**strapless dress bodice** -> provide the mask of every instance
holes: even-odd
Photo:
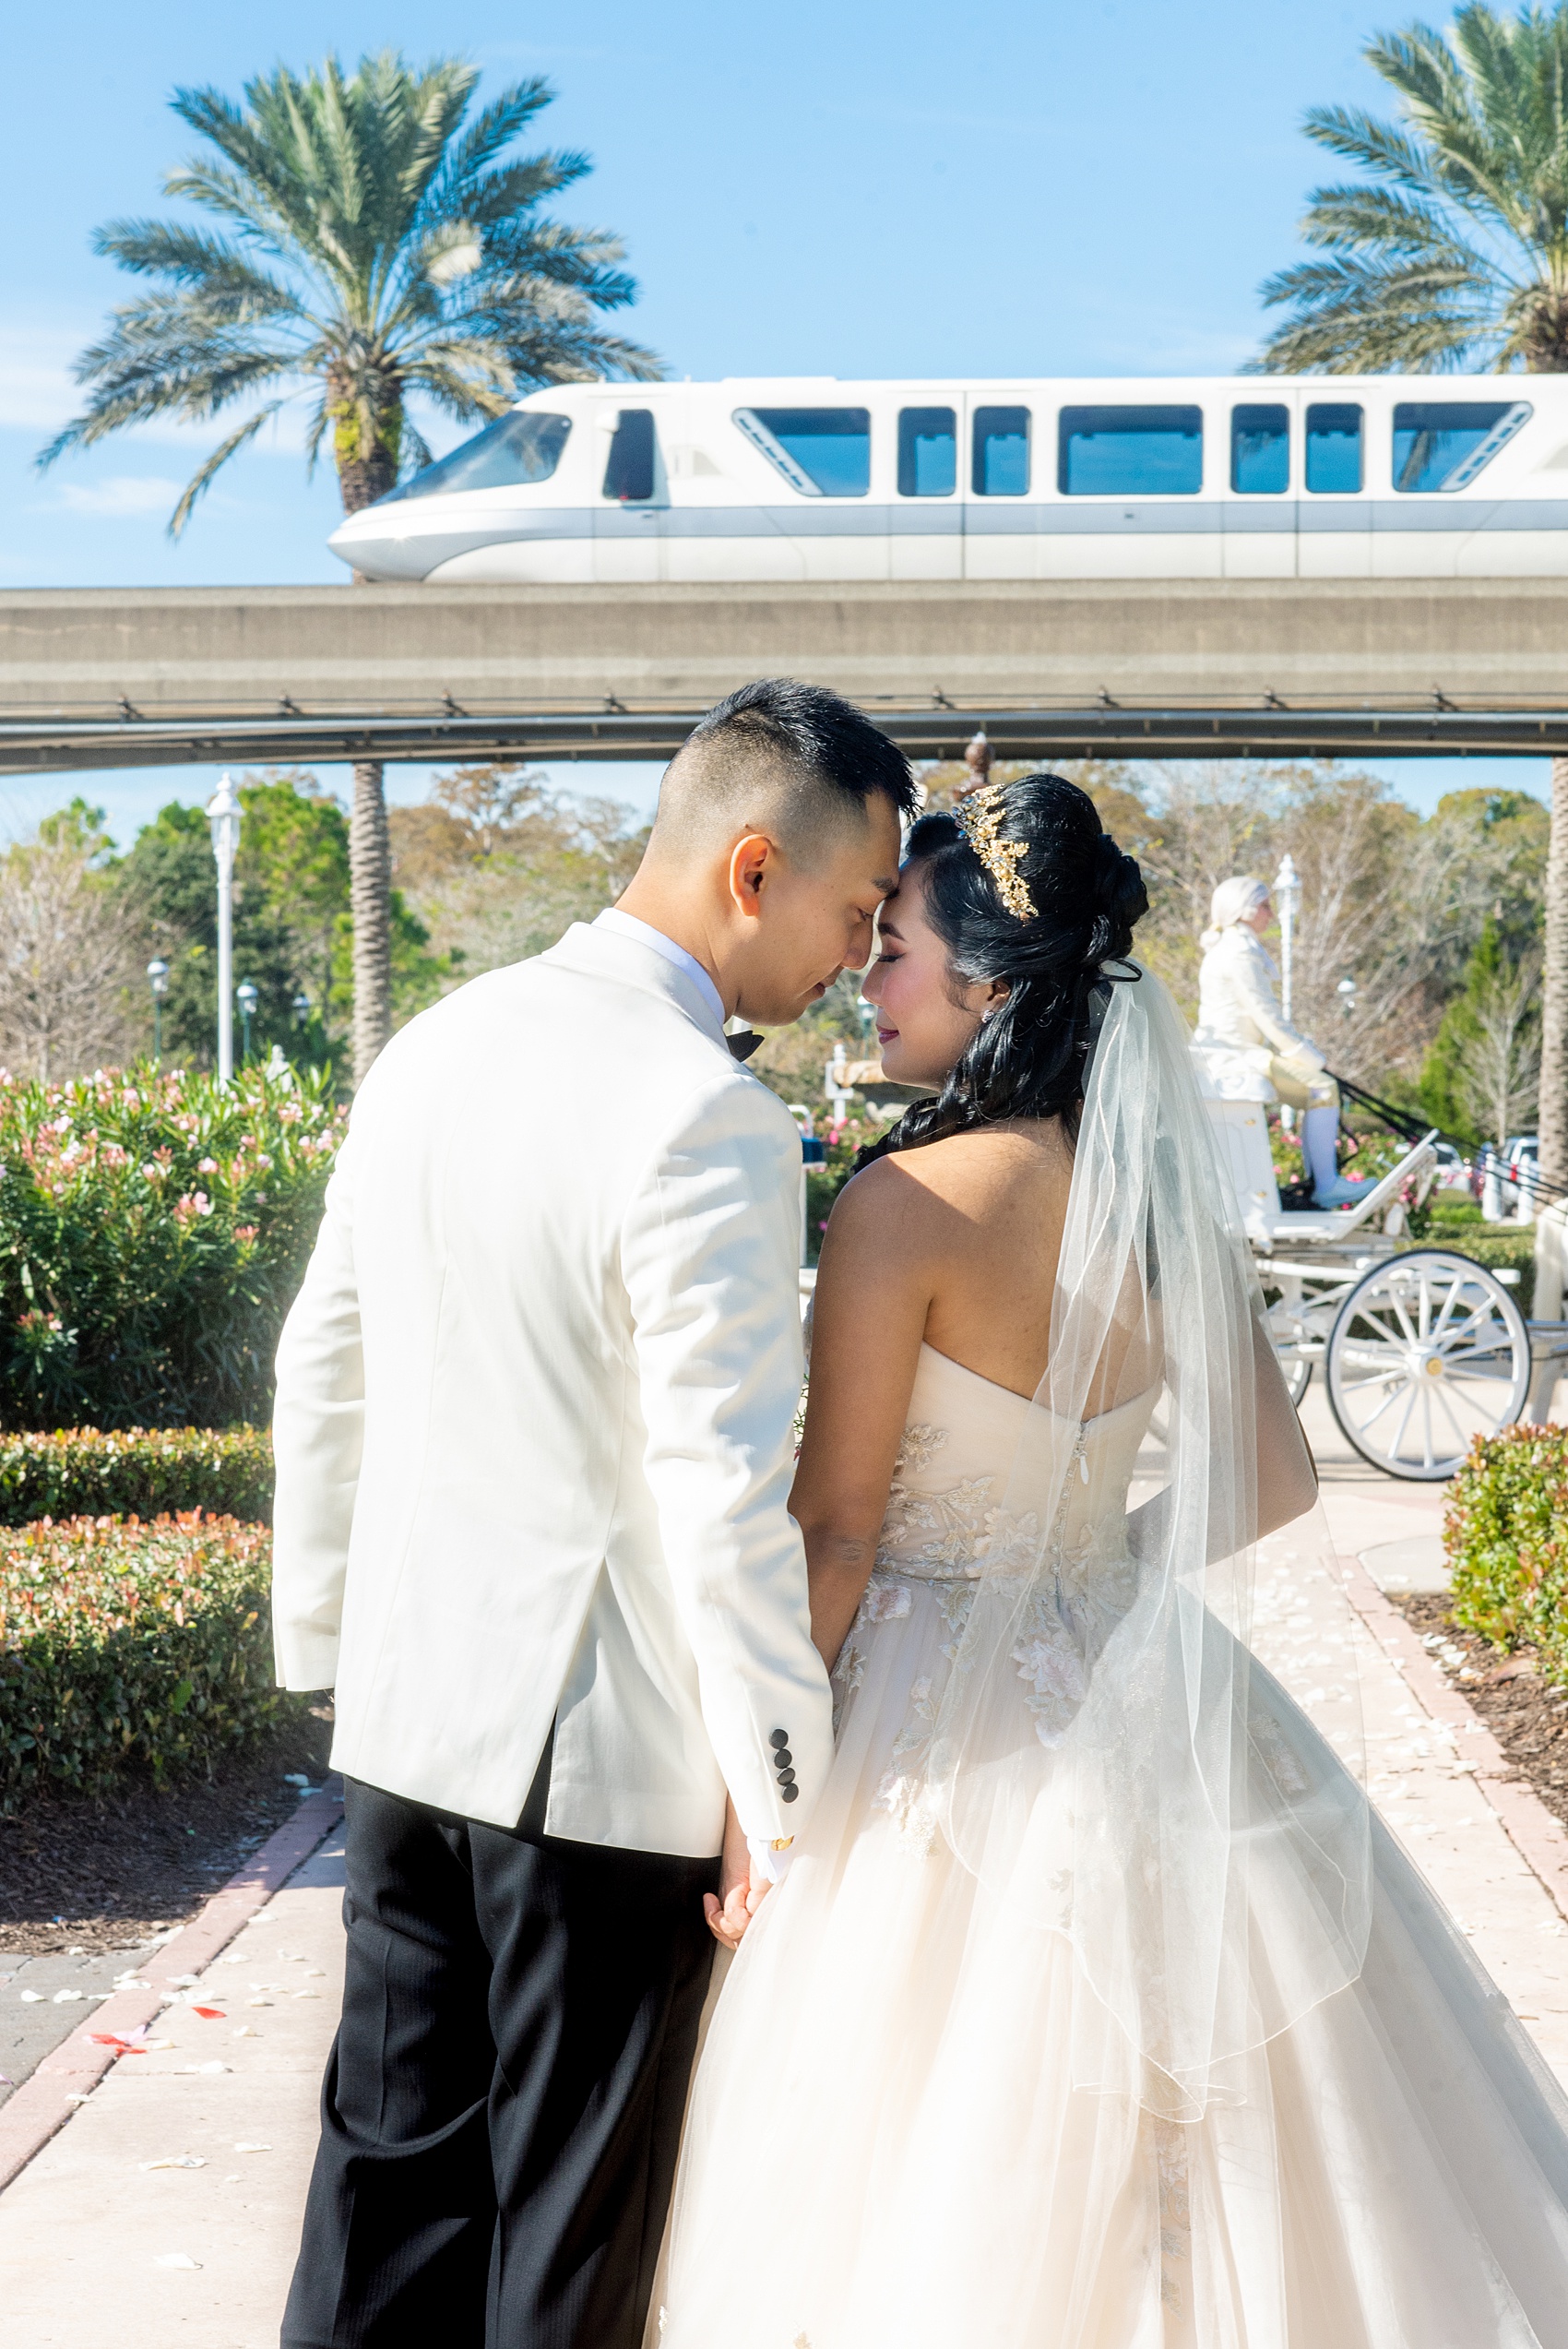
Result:
[[[1066,1483],[1053,1495],[1054,1467],[1063,1456],[1059,1424],[1032,1402],[922,1343],[876,1562],[879,1569],[923,1580],[962,1580],[999,1568],[998,1543],[1006,1543],[1023,1568],[1038,1558],[1041,1535],[1066,1556],[1124,1536],[1127,1493],[1155,1400],[1151,1390],[1071,1430]]]

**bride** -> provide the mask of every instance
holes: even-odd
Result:
[[[1144,885],[1076,786],[1036,774],[917,823],[868,983],[889,1079],[932,1085],[845,1189],[831,1219],[817,1287],[810,1402],[793,1502],[811,1561],[814,1629],[841,1704],[835,1771],[780,1888],[760,1905],[723,1988],[694,2087],[651,2338],[677,2349],[1568,2349],[1568,2107],[1506,2006],[1330,1746],[1252,1651],[1253,1556],[1304,1592],[1320,1543],[1313,1467],[1259,1319],[1260,1303],[1169,996],[1129,957]]]

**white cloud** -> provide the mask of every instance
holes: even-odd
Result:
[[[154,511],[171,512],[184,487],[180,482],[156,477],[118,475],[88,483],[56,481],[54,497],[60,507],[74,514],[101,518],[137,517]]]
[[[10,324],[0,326],[0,425],[45,432],[55,429],[68,418],[79,397],[69,372],[70,362],[87,338],[58,328]]]

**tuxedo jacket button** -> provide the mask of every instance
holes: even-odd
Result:
[[[798,1786],[792,1783],[780,1786],[780,1799],[786,1803],[791,1803],[798,1797],[799,1790]]]
[[[780,1771],[778,1774],[781,1786],[787,1787],[794,1785],[796,1774],[791,1767]]]
[[[781,1729],[776,1729],[770,1735],[769,1742],[771,1746],[777,1749],[785,1748],[788,1745],[788,1733]]]
[[[792,1762],[792,1754],[787,1747],[777,1749],[775,1755],[775,1767],[781,1771],[790,1767]]]

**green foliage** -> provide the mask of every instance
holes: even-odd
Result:
[[[1398,96],[1404,123],[1391,125],[1353,107],[1314,107],[1304,120],[1308,136],[1369,177],[1314,189],[1301,230],[1324,256],[1280,270],[1262,287],[1265,304],[1287,306],[1291,316],[1267,341],[1259,365],[1281,370],[1349,373],[1454,368],[1562,372],[1568,357],[1568,0],[1503,17],[1474,0],[1457,9],[1446,32],[1419,23],[1372,39],[1362,54]]]
[[[39,1520],[112,1515],[145,1518],[195,1509],[253,1522],[270,1521],[274,1469],[269,1432],[264,1427],[240,1425],[226,1429],[129,1427],[112,1431],[83,1427],[0,1435],[0,1524],[23,1525]]]
[[[208,1078],[137,1068],[53,1086],[0,1079],[0,1425],[24,1428],[71,1425],[213,1426],[269,1416],[273,1357],[282,1319],[304,1270],[344,1122],[317,1076],[276,1075],[251,1064],[226,1091]]]
[[[30,1785],[95,1794],[128,1773],[148,1774],[156,1783],[200,1773],[266,1728],[294,1702],[275,1688],[269,1621],[270,1538],[265,1528],[195,1513],[154,1520],[86,1519],[0,1531],[0,1807],[10,1811]]]
[[[1419,1089],[1422,1112],[1445,1133],[1473,1148],[1484,1141],[1503,1142],[1519,1121],[1535,1115],[1535,1077],[1538,1067],[1538,1015],[1535,1005],[1533,967],[1528,960],[1517,964],[1510,955],[1499,923],[1489,915],[1467,966],[1462,990],[1448,1004],[1422,1067]]]
[[[1568,1682],[1568,1427],[1519,1425],[1491,1437],[1478,1437],[1450,1487],[1443,1537],[1452,1577],[1452,1610],[1455,1620],[1502,1647],[1530,1644],[1551,1678]]]
[[[405,405],[413,392],[458,421],[483,423],[503,413],[529,386],[609,376],[656,376],[652,355],[605,329],[595,314],[626,305],[636,294],[614,237],[549,218],[543,205],[591,169],[581,153],[506,154],[553,94],[539,77],[510,87],[469,120],[479,70],[450,57],[416,69],[387,50],[346,75],[334,56],[300,77],[281,66],[246,84],[243,106],[212,89],[178,89],[172,106],[208,149],[166,177],[165,193],[217,218],[210,232],[176,221],[119,220],[97,233],[97,250],[154,288],[116,310],[108,331],[77,363],[89,404],[41,455],[41,464],[134,424],[174,415],[201,425],[238,404],[251,411],[203,462],[175,507],[170,529],[176,536],[221,466],[291,399],[308,400],[310,462],[329,435],[346,507],[354,511],[430,459]]]
[[[261,1059],[276,1045],[291,1057],[334,1067],[343,1054],[352,1002],[348,818],[306,769],[243,778],[238,792],[244,820],[234,877],[234,975],[259,991],[250,1048]],[[207,818],[201,808],[172,803],[142,830],[114,876],[149,946],[171,968],[161,1019],[165,1055],[201,1068],[213,1065],[216,1028],[217,878]],[[395,889],[390,898],[394,1010],[399,1023],[438,996],[453,959],[428,953],[428,933]],[[303,1022],[294,1005],[303,995],[311,1008]],[[139,1001],[150,1042],[150,1007]]]

